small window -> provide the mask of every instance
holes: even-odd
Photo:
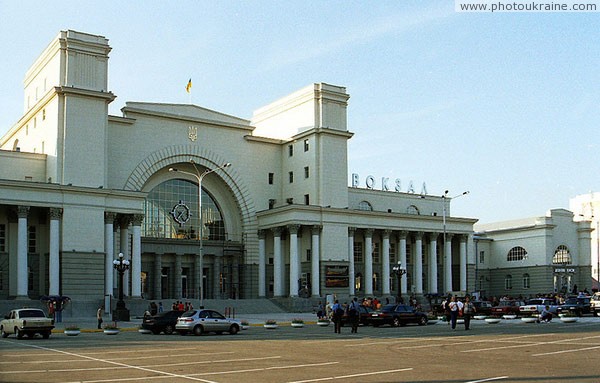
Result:
[[[526,273],[524,274],[523,275],[523,288],[525,289],[529,289],[530,287],[530,275]]]
[[[288,148],[288,152],[290,157],[293,156],[293,151],[294,153],[293,146],[294,145],[289,145]]]
[[[309,141],[310,140],[306,139],[304,141],[304,152],[307,152],[309,149]]]
[[[306,261],[309,262],[312,260],[312,251],[311,249],[307,249],[306,252]]]
[[[369,211],[373,211],[372,205],[367,201],[361,201],[358,206],[358,210]]]
[[[268,182],[269,184],[273,184],[274,182],[274,173],[268,173]]]
[[[304,201],[305,205],[310,205],[310,201],[309,194],[305,194],[304,197]]]
[[[479,263],[484,263],[485,259],[485,251],[480,251],[479,256]]]
[[[374,242],[373,244],[372,259],[373,263],[378,264],[376,263],[380,263],[380,245],[378,242]]]
[[[354,262],[357,264],[362,263],[363,261],[362,242],[354,242]]]
[[[389,258],[390,264],[395,264],[397,263],[396,256],[396,245],[394,242],[390,242]]]
[[[512,277],[511,275],[507,275],[505,278],[505,290],[512,290]]]
[[[5,252],[6,250],[6,225],[4,224],[0,224],[0,252]]]
[[[304,174],[305,178],[309,178],[309,167],[307,166],[305,167],[304,168]]]
[[[275,199],[269,199],[269,209],[273,209],[275,204]]]
[[[292,171],[290,171],[289,174],[289,183],[293,183],[294,181],[294,175]]]
[[[29,226],[28,231],[28,253],[31,254],[36,253],[37,246],[37,239],[36,237],[37,231],[35,226]]]

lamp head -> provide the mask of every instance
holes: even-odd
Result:
[[[120,259],[123,259],[124,256],[123,253],[119,253],[118,255]]]

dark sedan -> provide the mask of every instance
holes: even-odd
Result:
[[[562,314],[574,314],[580,317],[585,314],[593,313],[591,311],[590,297],[571,297],[566,300],[564,304],[559,306],[557,309],[557,313]]]
[[[359,325],[368,325],[371,317],[371,315],[374,311],[372,308],[360,305],[358,308],[359,314]],[[349,317],[347,312],[345,312],[342,318],[342,326],[347,325],[351,325]]]
[[[428,323],[427,314],[422,312],[417,311],[413,306],[390,304],[381,308],[381,310],[373,312],[368,322],[375,327],[382,325],[388,324],[395,327],[399,326],[403,326],[409,323],[415,323],[419,325],[424,325]]]
[[[156,315],[144,318],[141,326],[143,330],[144,329],[149,330],[154,334],[159,334],[163,332],[168,335],[172,334],[175,330],[175,326],[179,317],[185,312],[183,311],[167,311],[165,312],[159,313]]]

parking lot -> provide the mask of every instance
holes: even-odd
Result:
[[[350,328],[344,327],[341,334],[333,334],[333,328],[308,324],[303,328],[294,328],[282,323],[277,330],[269,330],[256,325],[234,336],[209,334],[200,336],[160,335],[141,334],[135,331],[124,331],[117,335],[109,336],[100,332],[84,333],[74,338],[56,332],[47,341],[41,338],[16,340],[13,336],[0,340],[0,382],[190,382],[318,382],[329,381],[364,382],[600,382],[600,318],[584,318],[576,323],[527,324],[508,320],[494,326],[476,321],[469,332],[460,327],[453,331],[445,324],[391,328],[360,327],[358,334],[350,334]]]

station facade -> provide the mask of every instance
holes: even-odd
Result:
[[[344,87],[321,83],[310,85],[255,111],[249,120],[188,104],[127,102],[120,116],[108,115],[108,106],[116,97],[108,88],[108,62],[111,49],[105,37],[69,30],[60,32],[26,73],[24,84],[24,115],[0,141],[0,299],[19,298],[37,299],[41,295],[67,295],[72,298],[93,300],[116,294],[117,280],[112,264],[121,252],[132,264],[125,278],[125,295],[150,299],[204,298],[315,297],[326,295],[395,297],[398,293],[419,295],[472,290],[475,268],[473,226],[477,219],[454,217],[450,214],[450,198],[388,187],[383,190],[355,185],[348,173],[347,141],[352,137],[346,119],[349,96]],[[392,269],[399,264],[408,271],[399,279]]]

